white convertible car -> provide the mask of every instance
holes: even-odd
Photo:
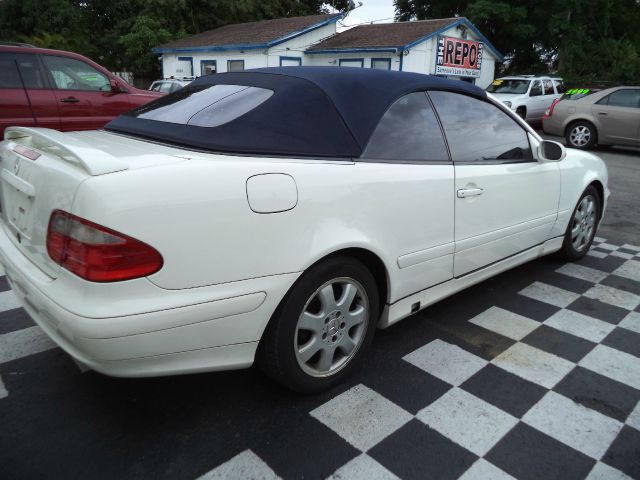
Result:
[[[384,328],[441,299],[507,269],[555,251],[570,261],[581,258],[589,248],[609,197],[606,165],[596,156],[541,139],[531,128],[480,89],[466,83],[417,74],[361,69],[292,67],[264,69],[202,77],[183,89],[115,119],[102,131],[64,133],[38,128],[9,127],[0,146],[1,196],[0,260],[16,296],[42,329],[72,357],[94,370],[116,376],[153,376],[250,367],[255,361],[273,378],[298,391],[317,391],[335,384],[358,365],[377,327]]]

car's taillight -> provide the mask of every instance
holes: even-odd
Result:
[[[152,247],[138,240],[81,218],[60,210],[54,210],[50,219],[47,236],[47,250],[51,258],[58,264],[84,279],[96,282],[110,282],[126,280],[147,276],[156,272],[163,266],[163,259],[159,252]]]
[[[555,99],[552,103],[551,105],[546,111],[544,116],[547,117],[548,117],[552,116],[555,105],[561,100],[559,99]]]

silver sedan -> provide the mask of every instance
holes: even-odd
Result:
[[[549,109],[543,120],[543,129],[545,133],[566,137],[568,147],[587,149],[597,144],[602,145],[613,145],[640,146],[640,86],[635,87],[616,87],[593,92],[588,89],[579,89],[571,90]]]

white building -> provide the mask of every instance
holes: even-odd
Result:
[[[330,65],[369,68],[377,68],[433,74],[469,81],[483,88],[489,85],[494,78],[495,64],[503,61],[503,57],[467,18],[454,18],[357,26],[341,33],[335,33],[340,14],[286,18],[241,24],[229,25],[171,42],[153,50],[162,55],[163,75],[167,77],[190,77],[222,72],[262,67],[304,65],[326,66]]]

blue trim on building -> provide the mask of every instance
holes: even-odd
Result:
[[[279,58],[279,66],[282,66],[283,60],[296,61],[298,62],[298,66],[301,66],[302,64],[302,59],[301,57],[281,56]]]
[[[387,70],[391,70],[391,59],[389,58],[371,58],[371,68],[374,68],[373,65],[374,62],[386,62],[387,64]]]
[[[304,53],[308,55],[311,54],[323,54],[346,53],[370,53],[383,52],[396,53],[403,47],[369,47],[365,48],[352,48],[338,49],[340,48],[305,51]]]
[[[214,46],[192,47],[168,48],[162,48],[156,47],[151,50],[155,53],[169,53],[192,52],[230,51],[231,50],[252,50],[269,48],[300,36],[309,32],[338,21],[343,18],[343,15],[337,15],[333,17],[300,30],[292,32],[286,35],[265,43],[255,44],[237,44]]]
[[[193,77],[195,76],[194,67],[193,57],[189,56],[180,56],[176,58],[179,61],[190,61],[191,65],[191,74],[189,75],[183,75],[186,77]]]
[[[343,62],[345,63],[354,62],[360,62],[360,68],[364,68],[364,58],[340,58],[338,64],[340,66],[342,66]]]

